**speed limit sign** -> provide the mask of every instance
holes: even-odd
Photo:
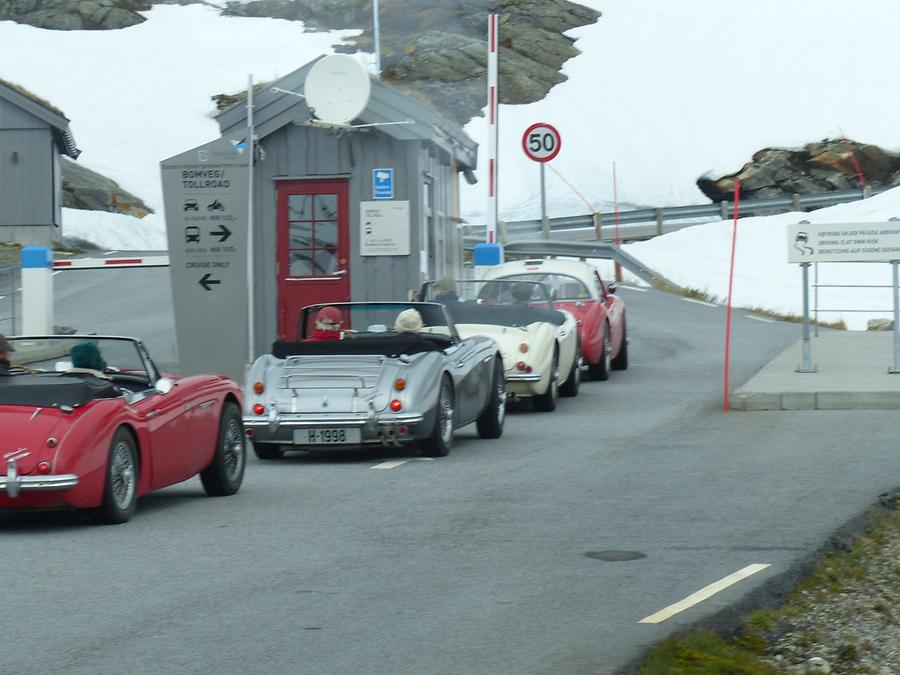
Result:
[[[522,144],[525,154],[534,161],[543,163],[548,162],[555,158],[561,149],[561,138],[559,133],[551,124],[539,122],[528,127],[523,135]]]

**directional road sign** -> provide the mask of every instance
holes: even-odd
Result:
[[[163,161],[161,165],[177,340],[182,375],[209,372],[225,374],[241,381],[247,356],[248,325],[247,312],[247,279],[248,155],[228,139],[220,139]]]
[[[548,123],[538,122],[528,127],[525,131],[522,138],[522,146],[526,155],[534,161],[543,163],[551,161],[557,156],[561,148],[561,137],[557,129]]]

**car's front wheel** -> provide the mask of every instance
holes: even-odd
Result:
[[[429,457],[442,457],[448,454],[452,445],[453,437],[454,395],[451,380],[445,373],[442,377],[435,413],[435,422],[432,432],[429,437],[421,441],[421,450],[423,455]]]
[[[235,494],[240,487],[243,478],[246,460],[246,447],[241,414],[237,405],[228,401],[224,406],[221,414],[215,453],[209,466],[201,472],[200,477],[205,491],[212,496],[226,496]]]
[[[626,370],[628,367],[628,352],[627,325],[623,315],[622,334],[622,342],[617,356],[611,361],[611,365],[614,370]]]
[[[581,353],[580,343],[576,349],[575,358],[567,379],[565,383],[560,388],[560,395],[566,397],[574,397],[578,395],[580,387],[581,377],[581,370],[583,363],[583,359]]]
[[[505,418],[507,391],[506,393],[505,375],[502,362],[496,358],[488,404],[476,422],[477,430],[481,438],[498,438],[502,435]]]
[[[137,448],[132,435],[124,428],[118,428],[112,440],[106,466],[106,476],[102,500],[100,506],[92,510],[91,515],[96,522],[103,524],[119,524],[127,522],[136,511],[139,472]]]

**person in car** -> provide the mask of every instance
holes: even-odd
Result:
[[[514,304],[519,306],[528,307],[532,297],[533,291],[533,287],[530,283],[524,282],[520,282],[513,285],[511,292],[513,303]]]
[[[13,347],[4,335],[0,334],[0,375],[8,375],[10,370]]]
[[[398,314],[395,321],[394,330],[399,333],[418,333],[423,327],[423,321],[420,313],[416,309],[410,308],[403,311]]]
[[[103,373],[107,366],[106,362],[102,358],[100,350],[96,342],[92,341],[86,341],[74,345],[70,350],[70,357],[72,364],[72,368],[94,370]]]
[[[306,341],[332,341],[340,339],[343,322],[343,318],[339,309],[333,306],[327,306],[320,309],[316,315],[315,324],[316,330],[307,336]]]
[[[457,291],[456,283],[453,277],[445,276],[436,280],[433,285],[434,297],[434,301],[438,303],[445,304],[455,303],[460,301]]]

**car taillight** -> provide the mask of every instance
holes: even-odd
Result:
[[[395,412],[399,412],[402,408],[402,404],[401,403],[398,399],[395,399],[390,402],[390,409]]]
[[[519,351],[522,353],[526,353],[529,351],[529,347],[527,343],[526,342],[522,342],[519,346]]]
[[[395,390],[399,391],[403,391],[406,386],[406,380],[403,378],[397,378],[394,382],[394,386]]]
[[[253,406],[253,412],[257,415],[263,415],[265,412],[265,407],[261,404],[258,403]]]
[[[265,389],[263,382],[256,381],[253,385],[253,390],[257,395],[264,393]]]
[[[51,467],[50,463],[46,461],[38,462],[36,469],[38,474],[44,475],[48,475],[51,471]]]
[[[516,365],[517,369],[520,371],[525,371],[527,367],[527,366],[524,361],[519,361]]]

